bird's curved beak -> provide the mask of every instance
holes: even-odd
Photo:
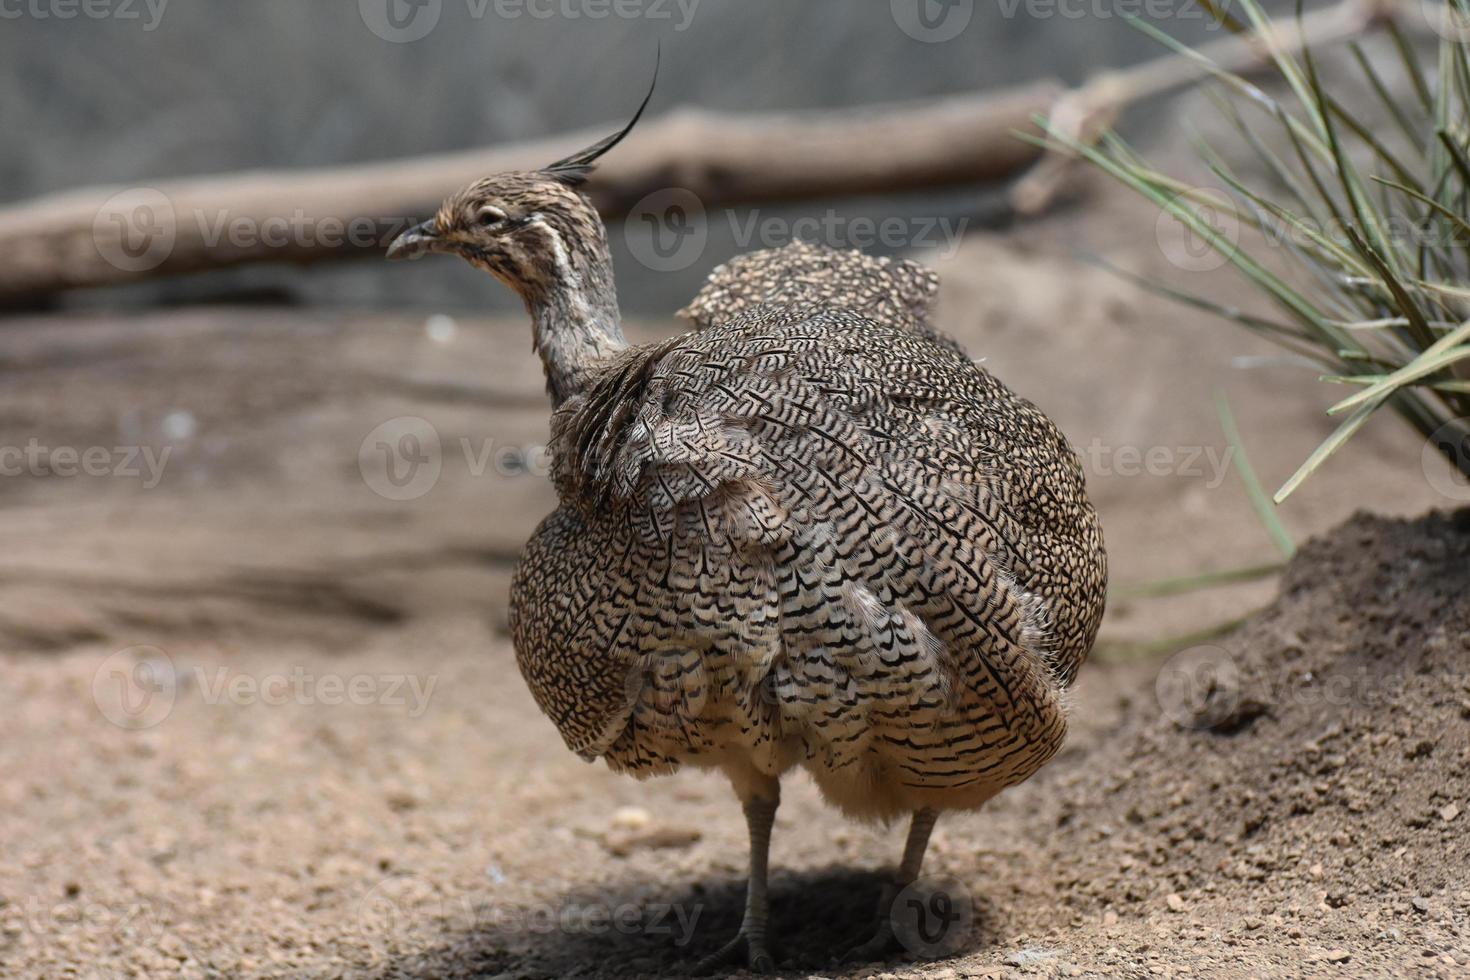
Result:
[[[386,256],[389,260],[416,259],[431,252],[446,250],[446,243],[437,233],[432,219],[413,226],[403,232],[389,245]]]

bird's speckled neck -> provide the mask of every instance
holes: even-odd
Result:
[[[575,248],[566,248],[562,236],[553,232],[549,236],[556,261],[546,278],[522,290],[533,324],[535,348],[542,360],[553,405],[558,406],[587,388],[597,366],[628,346],[623,334],[611,259],[604,233],[584,237]],[[593,222],[603,231],[593,212]]]

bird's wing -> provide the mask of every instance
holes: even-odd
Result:
[[[711,725],[745,733],[800,733],[810,753],[825,753],[828,768],[852,764],[885,739],[905,739],[951,715],[956,691],[977,718],[1014,714],[1002,731],[1018,738],[1053,715],[1056,682],[1045,650],[1055,611],[1015,579],[1019,557],[1010,544],[1036,534],[1038,521],[1063,529],[1069,516],[1054,497],[1081,473],[1055,462],[1070,455],[1052,426],[955,351],[855,314],[752,307],[734,321],[629,355],[553,423],[558,487],[563,501],[579,501],[585,534],[620,541],[615,602],[633,617],[598,649],[638,680],[584,748],[635,772],[667,770],[692,749],[712,750],[722,741]],[[598,549],[588,546],[587,565],[599,563]],[[716,701],[733,715],[710,717]],[[1023,489],[1023,500],[1006,490],[1011,480]],[[1003,456],[1007,480],[993,478]]]
[[[766,304],[785,307],[810,306],[851,310],[885,323],[903,327],[930,338],[937,338],[933,317],[940,282],[937,273],[908,259],[871,256],[856,250],[841,250],[797,241],[779,248],[746,253],[716,268],[692,302],[678,313],[702,330],[728,322],[753,307]]]

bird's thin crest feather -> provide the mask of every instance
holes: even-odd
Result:
[[[648,105],[655,90],[661,58],[661,44],[656,55],[655,71],[647,93],[632,118],[622,130],[546,167],[543,172],[568,186],[577,186],[585,182],[598,159],[620,143],[636,126]]]

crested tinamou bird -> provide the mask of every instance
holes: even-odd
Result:
[[[644,108],[623,131],[542,170],[490,176],[449,197],[434,218],[403,233],[390,247],[389,258],[455,253],[509,285],[527,305],[552,404],[552,475],[560,503],[527,544],[512,585],[511,621],[518,664],[538,704],[574,752],[640,778],[694,766],[725,772],[743,805],[751,844],[744,923],[732,941],[698,968],[744,957],[751,969],[769,971],[767,853],[782,774],[804,767],[829,802],[860,820],[912,816],[907,844],[884,903],[916,878],[938,811],[975,808],[1036,772],[1060,747],[1066,730],[1065,693],[1093,643],[1103,610],[1106,568],[1100,530],[1076,455],[1053,423],[936,332],[929,321],[938,278],[917,264],[804,245],[753,253],[719,268],[686,311],[696,330],[650,346],[630,346],[623,337],[606,231],[582,187],[596,160],[631,130]],[[870,959],[889,949],[895,934],[885,906],[876,935],[852,954]]]

